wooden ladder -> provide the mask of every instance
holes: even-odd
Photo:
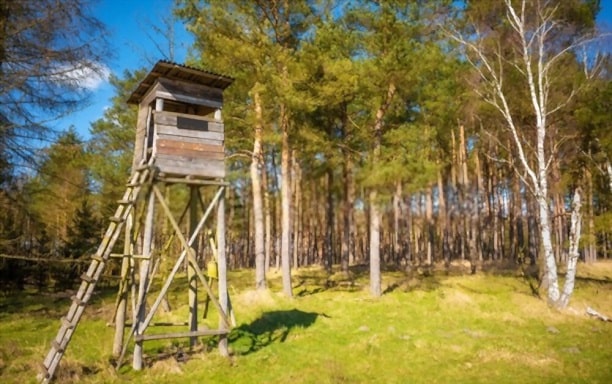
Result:
[[[43,363],[42,371],[37,378],[42,383],[48,383],[52,380],[53,376],[77,326],[82,316],[84,309],[91,297],[96,284],[100,278],[114,246],[122,231],[123,226],[137,201],[142,188],[145,184],[152,181],[153,173],[151,167],[147,166],[138,167],[130,179],[122,199],[118,201],[118,207],[114,216],[110,218],[110,224],[96,252],[92,257],[91,263],[88,269],[81,277],[82,281],[77,292],[72,298],[72,303],[66,316],[62,318],[60,328]]]

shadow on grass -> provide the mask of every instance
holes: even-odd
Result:
[[[612,283],[612,278],[611,278],[607,276],[598,277],[586,276],[575,276],[575,279],[577,282],[592,283],[600,285],[607,285]],[[564,277],[565,277],[565,273],[558,274]]]
[[[314,323],[319,316],[330,317],[326,315],[313,312],[306,312],[295,309],[290,310],[284,310],[264,312],[261,317],[249,324],[244,324],[239,327],[232,330],[229,336],[229,340],[236,355],[247,355],[277,342],[281,343],[285,341],[290,333],[296,328],[306,328],[314,324]]]
[[[25,315],[49,317],[56,317],[59,319],[60,314],[65,312],[70,302],[69,299],[61,295],[57,295],[34,293],[11,294],[5,297],[0,298],[0,320],[15,315]]]

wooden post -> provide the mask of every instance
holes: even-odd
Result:
[[[136,169],[140,165],[141,161],[145,158],[146,150],[145,141],[147,120],[150,108],[146,106],[140,106],[138,111],[136,132],[136,136],[134,148],[134,154],[133,158],[132,169]]]
[[[126,312],[128,295],[130,287],[133,282],[129,277],[129,273],[131,258],[126,257],[125,255],[132,255],[133,250],[132,237],[131,233],[133,225],[133,211],[128,217],[125,226],[124,256],[121,263],[121,280],[119,290],[117,308],[115,318],[115,332],[112,355],[117,358],[120,355],[123,348]]]
[[[190,315],[189,321],[190,331],[198,331],[197,290],[198,289],[197,282],[198,278],[194,266],[191,262],[188,262],[188,266],[187,270],[189,290],[188,293],[189,311]],[[198,190],[196,186],[191,186],[190,189],[191,194],[190,199],[189,233],[190,237],[194,236],[198,222],[197,214],[198,202]],[[190,337],[190,347],[194,347],[197,343],[197,337]],[[196,240],[191,248],[194,250],[194,256],[197,256],[198,241]]]
[[[146,291],[149,285],[150,259],[152,251],[153,231],[155,208],[155,195],[150,191],[148,198],[148,202],[147,213],[145,221],[143,241],[143,254],[144,258],[140,261],[139,280],[139,286],[136,318],[134,322],[135,326],[135,335],[139,336],[143,334],[146,328],[144,321],[146,314]],[[141,370],[143,366],[142,355],[143,357],[143,341],[136,338],[133,357],[133,369],[137,370]]]
[[[225,232],[225,190],[220,196],[217,207],[217,236],[218,276],[219,302],[222,310],[226,316],[220,316],[219,321],[219,329],[224,330],[228,329],[229,325],[226,323],[226,319],[229,315],[229,305],[228,301],[227,280]],[[220,336],[219,343],[219,351],[221,355],[225,357],[229,356],[227,335],[225,334]]]

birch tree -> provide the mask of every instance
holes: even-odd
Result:
[[[512,149],[518,159],[518,166],[514,167],[517,174],[535,197],[540,224],[539,231],[545,266],[544,276],[547,286],[547,298],[551,304],[561,307],[567,306],[572,291],[575,268],[568,268],[566,285],[561,296],[556,262],[551,237],[551,213],[549,189],[550,166],[558,154],[556,150],[558,143],[549,137],[553,117],[567,107],[581,87],[593,76],[594,66],[585,62],[583,75],[570,92],[559,98],[558,79],[563,73],[559,68],[563,60],[569,57],[579,60],[579,54],[584,53],[591,37],[577,27],[568,34],[569,24],[562,11],[561,1],[520,1],[504,0],[501,8],[505,15],[502,22],[506,28],[503,42],[501,36],[503,32],[490,30],[486,32],[473,23],[471,32],[468,36],[451,31],[450,36],[465,48],[464,56],[472,65],[478,75],[480,82],[476,92],[502,116],[505,128],[509,133]],[[573,206],[570,263],[570,267],[578,257],[577,246],[580,236],[579,213],[580,190],[576,188]],[[530,112],[527,119],[521,118],[524,114],[517,105],[525,101],[512,99],[518,94],[523,94],[529,100]],[[522,92],[516,94],[516,86]]]

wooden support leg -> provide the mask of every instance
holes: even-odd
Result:
[[[190,331],[194,332],[198,330],[197,300],[198,278],[192,263],[188,263],[188,267],[187,269],[189,289],[188,294],[189,308],[190,318],[189,316]],[[198,222],[198,190],[196,186],[191,186],[190,208],[189,227],[190,238],[195,235],[197,236],[196,229]],[[194,241],[192,247],[194,258],[197,254],[198,242]],[[194,347],[197,343],[197,337],[190,337],[190,347]]]
[[[115,325],[115,333],[112,354],[114,357],[118,357],[121,353],[123,346],[125,325],[125,321],[129,289],[132,282],[129,275],[130,264],[131,260],[127,257],[124,256],[122,260],[121,269],[121,279],[118,296],[118,300],[116,314],[114,319]],[[131,236],[133,213],[128,218],[125,224],[125,232],[124,255],[131,255],[133,248],[131,242],[132,236]]]
[[[152,305],[150,310],[143,322],[139,324],[135,321],[129,333],[120,356],[117,361],[117,369],[121,366],[124,357],[127,351],[127,344],[136,333],[137,329],[146,329],[151,321],[176,274],[185,260],[195,260],[191,254],[191,246],[197,237],[193,234],[188,241],[185,240],[178,227],[178,225],[171,216],[170,210],[163,199],[163,196],[155,186],[152,187],[153,191],[160,200],[161,205],[169,218],[184,248],[167,278],[157,298]],[[219,199],[223,194],[225,188],[221,187],[215,196],[199,222],[195,232],[199,233],[202,229],[213,208]],[[194,269],[201,282],[209,295],[213,295],[200,269],[195,265]],[[211,297],[213,304],[220,309],[218,301],[213,297]],[[221,314],[228,325],[229,321],[224,313]]]
[[[219,298],[221,309],[221,314],[219,320],[219,330],[225,330],[229,328],[227,316],[228,312],[227,272],[225,247],[225,201],[224,194],[222,194],[219,199],[217,207],[217,250]],[[221,355],[226,357],[229,356],[227,333],[220,336],[219,345],[219,351]]]
[[[155,196],[152,192],[149,196],[147,215],[145,221],[143,241],[143,254],[146,258],[142,259],[140,263],[139,283],[139,287],[136,318],[134,323],[135,327],[135,334],[138,336],[143,334],[146,328],[144,323],[146,312],[146,292],[149,285],[148,283],[150,266],[150,258],[152,249],[154,216],[155,210]],[[135,344],[133,359],[133,369],[140,370],[143,368],[143,340],[137,340]]]

